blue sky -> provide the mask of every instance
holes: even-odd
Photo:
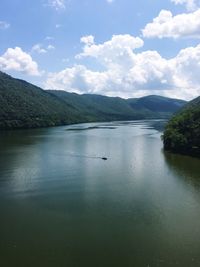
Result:
[[[142,0],[138,1],[128,0],[39,0],[35,1],[29,0],[1,0],[0,7],[0,69],[16,77],[24,79],[45,88],[58,89],[80,93],[92,93],[126,97],[135,97],[152,94],[156,94],[187,99],[192,99],[200,94],[199,84],[200,58],[200,1],[196,0]]]

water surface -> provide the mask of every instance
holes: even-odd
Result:
[[[161,133],[157,131],[153,121],[137,121],[135,122],[97,123],[42,129],[4,132],[0,133],[0,263],[2,267],[30,267],[34,266],[41,267],[49,266],[62,267],[139,267],[174,266],[187,267],[200,266],[200,160],[189,157],[164,153],[162,149]],[[107,157],[108,161],[103,161],[100,157]]]

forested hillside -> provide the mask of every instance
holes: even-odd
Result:
[[[140,98],[130,99],[124,99],[117,97],[110,97],[98,95],[87,94],[81,95],[69,93],[64,91],[50,90],[48,92],[52,93],[64,100],[67,104],[71,105],[75,105],[78,110],[89,120],[98,120],[103,121],[108,120],[127,120],[142,119],[165,118],[169,118],[174,112],[179,110],[186,102],[182,100],[172,99],[164,97],[158,96],[148,96]]]
[[[164,146],[165,149],[173,152],[187,154],[196,156],[200,157],[200,96],[189,103],[177,114],[171,119],[167,125],[163,136]]]
[[[6,74],[0,72],[0,129],[24,128],[28,128],[50,126],[79,122],[84,120],[81,114],[74,107],[67,104],[56,96],[49,93],[31,84],[21,80],[15,79]]]

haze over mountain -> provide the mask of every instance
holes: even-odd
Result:
[[[92,95],[88,94],[80,95],[73,93],[68,93],[64,91],[56,91],[50,90],[46,91],[25,81],[13,78],[5,73],[0,72],[0,129],[25,128],[29,128],[51,126],[83,122],[100,121],[123,120],[148,119],[153,118],[169,118],[172,114],[174,112],[181,108],[186,102],[182,100],[173,99],[157,96],[149,96],[136,99],[124,99],[117,97],[110,97],[98,95]]]

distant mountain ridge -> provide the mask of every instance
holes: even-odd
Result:
[[[168,118],[175,112],[185,105],[186,101],[157,96],[148,96],[140,98],[127,99],[123,99],[119,97],[109,97],[100,95],[86,94],[80,95],[63,91],[49,90],[44,90],[25,81],[14,78],[0,71],[0,129],[29,128],[52,126],[84,122],[123,120],[151,119],[156,118]]]
[[[81,95],[73,93],[69,93],[64,91],[54,90],[48,90],[48,92],[55,95],[66,102],[69,105],[76,105],[77,110],[81,110],[86,117],[95,119],[110,120],[144,119],[163,118],[169,118],[173,113],[177,111],[187,103],[187,102],[183,100],[173,99],[165,97],[152,95],[139,98],[135,98],[125,99],[118,97],[111,97],[99,95],[89,94],[85,94]]]
[[[175,112],[183,106],[183,103],[187,103],[185,101],[171,98],[164,97],[156,95],[151,95],[143,97],[142,97],[138,99],[129,99],[127,100],[132,107],[135,108],[141,109],[141,108],[145,109],[150,110],[153,112],[159,112],[164,113],[162,112],[167,112],[172,113],[170,112]]]

